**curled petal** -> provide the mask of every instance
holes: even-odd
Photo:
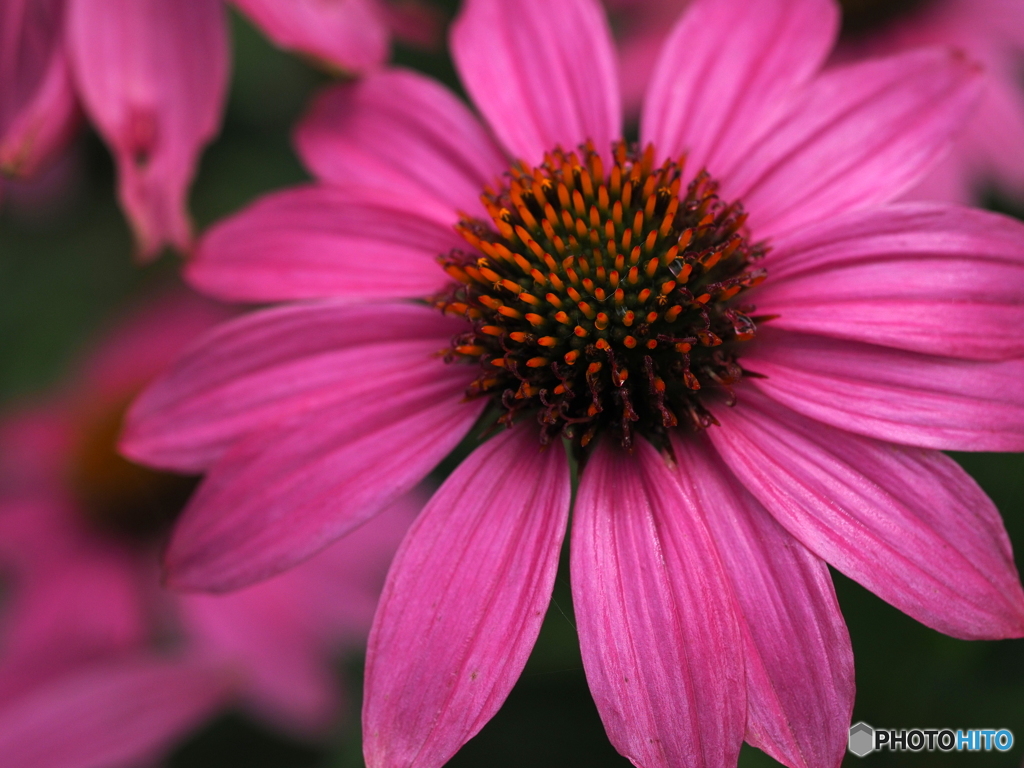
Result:
[[[227,86],[229,65],[228,34],[222,3],[212,0],[70,0],[68,11],[68,46],[74,74],[84,108],[113,153],[118,168],[120,200],[132,224],[142,256],[153,258],[166,243],[183,250],[190,246],[191,229],[186,210],[187,195],[202,148],[218,132]]]
[[[9,0],[0,5],[0,102],[0,170],[11,175],[29,176],[61,150],[70,138],[78,122],[78,110],[62,40],[64,17],[64,0]]]

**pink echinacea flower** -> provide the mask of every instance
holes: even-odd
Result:
[[[318,736],[334,722],[340,704],[331,668],[337,653],[363,645],[390,559],[412,516],[411,500],[402,499],[382,518],[288,573],[228,596],[180,595],[159,588],[159,532],[195,483],[191,479],[136,467],[113,453],[119,418],[129,398],[199,331],[226,317],[225,311],[183,293],[162,298],[117,329],[63,393],[0,420],[0,566],[5,598],[0,618],[0,764],[7,768],[119,768],[153,761],[189,731],[227,707],[238,703],[274,726],[304,737]]]
[[[1020,451],[1024,446],[1024,300],[1024,225],[998,215],[942,204],[892,204],[940,158],[978,98],[980,69],[960,53],[934,48],[821,72],[838,32],[838,7],[826,0],[748,0],[696,0],[667,39],[648,89],[636,147],[623,142],[614,50],[606,18],[596,0],[468,0],[452,29],[453,60],[482,120],[445,88],[412,71],[388,70],[324,93],[297,131],[298,148],[318,182],[269,196],[207,233],[186,273],[194,286],[225,299],[285,303],[228,323],[208,335],[132,405],[122,445],[128,454],[159,467],[210,472],[175,527],[165,562],[170,583],[184,589],[232,590],[289,568],[358,526],[421,479],[480,422],[505,427],[462,461],[420,514],[395,557],[370,636],[363,721],[369,768],[430,768],[443,764],[496,713],[523,668],[546,612],[570,511],[570,458],[579,462],[570,549],[572,586],[585,673],[612,744],[638,766],[734,766],[743,737],[789,766],[839,765],[854,697],[852,652],[826,562],[929,627],[964,639],[1024,636],[1024,597],[998,511],[942,449]]]
[[[133,228],[141,255],[151,259],[165,244],[187,251],[193,238],[185,203],[202,149],[219,131],[229,78],[229,34],[222,0],[0,0],[0,172],[28,177],[63,148],[73,134],[83,111],[109,146],[118,167],[118,196]],[[276,44],[309,56],[338,71],[361,75],[386,61],[392,30],[417,43],[429,44],[439,25],[435,14],[417,2],[393,3],[383,0],[347,0],[341,3],[318,0],[237,0],[233,3],[255,21]]]
[[[908,193],[907,198],[968,202],[975,200],[992,187],[1018,200],[1024,200],[1024,43],[1024,4],[1015,0],[842,0],[844,38],[832,60],[836,64],[901,52],[927,45],[957,46],[984,65],[986,72],[985,92],[949,156]],[[637,114],[657,53],[671,28],[670,21],[686,7],[688,0],[605,0],[617,21],[623,98],[627,113]]]

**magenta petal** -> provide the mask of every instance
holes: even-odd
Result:
[[[224,324],[205,337],[168,372],[154,382],[130,408],[121,442],[122,451],[136,460],[169,469],[198,472],[208,468],[233,443],[248,434],[293,417],[396,388],[417,376],[447,378],[460,367],[446,367],[436,355],[465,325],[428,308],[410,304],[355,306],[328,301],[289,305],[252,314]],[[473,373],[461,368],[468,383]]]
[[[133,226],[142,255],[154,257],[166,243],[185,250],[190,244],[191,232],[185,202],[202,148],[218,131],[228,82],[229,56],[225,15],[220,0],[70,0],[68,10],[68,45],[75,79],[87,113],[114,154],[119,174],[119,196]]]
[[[715,455],[713,447],[702,438],[674,434],[672,443],[678,466],[676,477],[693,505],[703,510],[740,606],[746,637],[746,664],[748,705],[747,740],[784,764],[796,768],[839,765],[845,752],[855,690],[852,647],[826,564],[793,539],[745,489]]]
[[[537,636],[550,598],[568,515],[571,493],[569,467],[561,444],[541,448],[535,426],[522,425],[477,448],[444,483],[410,529],[392,565],[370,637],[363,718],[364,751],[368,768],[440,767],[496,713],[519,676]]]
[[[169,582],[177,588],[216,591],[234,589],[268,577],[297,564],[360,525],[423,479],[465,436],[484,407],[485,401],[463,402],[463,395],[473,373],[435,358],[422,369],[383,381],[350,397],[304,413],[254,433],[231,448],[211,470],[176,525],[165,559]],[[388,347],[384,344],[376,354],[387,355]]]
[[[1024,357],[1024,232],[1024,224],[1008,217],[966,208],[937,205],[902,205],[840,217],[775,241],[767,262],[771,279],[758,291],[756,301],[759,314],[779,315],[770,326],[873,343],[931,354],[980,360]]]
[[[390,181],[401,186],[412,184],[420,194],[432,197],[451,211],[450,221],[454,223],[456,210],[472,211],[481,216],[486,214],[478,199],[485,186],[492,184],[509,165],[499,148],[467,106],[438,82],[412,71],[393,69],[327,90],[315,102],[296,130],[295,143],[307,167],[322,180],[344,185],[363,184],[374,186]]]
[[[29,176],[64,147],[78,121],[78,111],[62,41],[64,21],[64,0],[8,0],[0,5],[0,98],[0,170],[11,175]]]
[[[385,62],[389,51],[389,34],[383,15],[374,0],[346,0],[342,2],[326,2],[320,0],[230,0],[258,24],[269,38],[279,46],[302,53],[326,63],[331,67],[352,73],[362,73]]]
[[[63,677],[0,709],[0,763],[6,768],[125,768],[155,759],[176,740],[224,704],[231,689],[231,677],[223,671],[187,661],[169,662],[146,658],[129,658],[85,668]]]
[[[545,153],[560,145],[569,151],[590,139],[601,154],[609,152],[610,142],[620,137],[620,101],[615,53],[607,21],[597,0],[522,0],[513,4],[503,0],[467,0],[451,31],[451,50],[458,72],[468,92],[510,154],[531,164],[540,164]]]
[[[883,347],[773,329],[769,326],[759,333],[759,343],[744,351],[743,366],[767,378],[751,379],[758,388],[794,410],[840,428],[888,441],[941,449],[1003,451],[1024,451],[1024,358],[994,363],[962,360],[897,351]]]
[[[630,455],[606,439],[591,455],[581,479],[575,506],[571,544],[571,567],[573,594],[584,665],[593,696],[613,746],[636,765],[651,768],[659,766],[735,766],[743,737],[746,712],[743,660],[744,650],[734,598],[700,508],[685,496],[662,457],[643,439]]]
[[[818,78],[799,99],[789,105],[789,111],[730,169],[718,171],[725,199],[741,198],[750,216],[750,224],[758,238],[773,236],[841,213],[894,200],[924,176],[947,149],[977,101],[982,80],[979,67],[960,53],[930,48],[832,70]]]
[[[187,279],[199,290],[225,300],[262,302],[338,296],[359,299],[422,297],[436,292],[448,279],[435,261],[438,255],[467,244],[452,228],[458,216],[452,211],[425,211],[402,203],[397,197],[371,189],[339,189],[322,186],[305,186],[270,194],[212,228],[202,239],[186,270]]]
[[[686,152],[688,166],[694,172],[706,167],[714,175],[735,165],[752,143],[777,117],[790,93],[806,83],[822,65],[832,47],[839,23],[839,8],[829,0],[770,0],[758,3],[757,12],[751,12],[750,0],[699,0],[689,6],[664,45],[647,90],[641,124],[641,143],[653,142],[662,157],[676,158]]]
[[[896,607],[934,629],[964,639],[993,639],[1024,636],[1024,597],[1008,540],[997,510],[973,480],[952,460],[938,452],[887,444],[850,434],[801,416],[746,387],[736,408],[715,408],[721,426],[708,429],[708,434],[732,471],[785,528],[813,552]]]

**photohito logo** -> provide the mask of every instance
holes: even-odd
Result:
[[[876,729],[861,721],[850,728],[848,750],[859,758],[883,749],[891,751],[944,751],[1007,751],[1013,746],[1014,738],[1009,729],[974,729],[970,730],[932,729]]]

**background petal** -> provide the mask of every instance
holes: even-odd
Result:
[[[600,153],[609,153],[610,142],[621,136],[621,112],[615,53],[607,20],[597,0],[523,0],[514,4],[503,0],[467,0],[451,29],[451,52],[460,76],[469,94],[509,153],[533,166],[542,162],[544,153],[559,145],[568,150],[590,139]]]
[[[194,727],[225,702],[231,690],[232,678],[222,670],[187,661],[172,662],[140,657],[86,667],[53,682],[0,709],[0,762],[7,768],[125,768],[154,759],[176,739]]]
[[[0,88],[0,171],[19,176],[31,176],[66,145],[79,121],[79,114],[63,44],[64,0],[9,0],[0,5]]]
[[[346,0],[342,2],[325,2],[321,0],[231,0],[236,6],[250,17],[274,43],[284,48],[296,51],[321,61],[329,67],[351,73],[360,74],[384,63],[389,53],[389,35],[385,19],[377,3],[372,0]]]
[[[593,451],[583,472],[575,505],[571,546],[571,567],[574,604],[585,670],[597,707],[614,747],[636,765],[651,768],[659,766],[735,766],[742,741],[746,714],[742,637],[737,620],[737,607],[701,510],[685,497],[660,455],[642,439],[630,455],[606,439]]]
[[[363,716],[364,751],[369,768],[440,767],[497,712],[518,677],[535,642],[550,598],[568,515],[571,494],[569,466],[560,443],[541,449],[537,427],[525,424],[489,440],[460,465],[430,501],[406,537],[392,565],[371,634],[367,660],[366,693]]]
[[[68,0],[68,45],[75,81],[88,116],[111,149],[118,167],[120,200],[132,224],[142,255],[152,258],[166,243],[185,250],[190,244],[190,230],[185,201],[203,147],[219,129],[228,82],[229,54],[225,14],[220,0]]]

